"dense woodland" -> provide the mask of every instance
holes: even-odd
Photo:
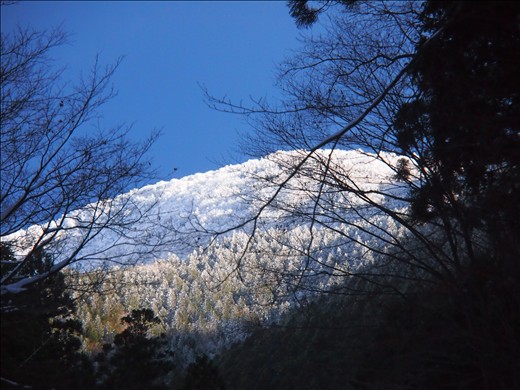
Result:
[[[97,70],[72,92],[55,84],[61,75],[48,68],[48,51],[66,41],[61,30],[39,33],[28,30],[2,36],[1,61],[1,375],[1,388],[84,389],[508,389],[520,388],[520,297],[517,288],[520,277],[520,75],[520,6],[513,2],[398,2],[289,0],[288,10],[304,33],[301,51],[280,65],[278,83],[285,96],[281,102],[254,101],[248,106],[205,94],[210,107],[244,115],[255,131],[244,138],[244,150],[265,160],[242,167],[247,180],[235,182],[225,207],[238,215],[232,224],[219,224],[194,206],[179,225],[158,209],[161,200],[139,203],[145,192],[126,191],[152,175],[145,156],[156,135],[140,145],[128,141],[124,129],[88,136],[76,134],[92,113],[112,97],[107,83],[117,66]],[[150,255],[160,253],[161,260],[149,261]],[[312,31],[321,22],[321,33]]]

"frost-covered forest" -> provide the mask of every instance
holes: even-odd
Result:
[[[520,297],[517,290],[520,277],[520,159],[519,99],[520,6],[512,2],[321,1],[289,0],[288,12],[303,31],[301,48],[278,67],[277,85],[282,93],[279,102],[253,98],[248,102],[216,97],[203,86],[201,93],[211,109],[242,115],[250,128],[239,147],[252,158],[244,163],[144,186],[155,174],[148,156],[159,134],[154,132],[145,141],[133,141],[123,127],[88,131],[100,108],[114,96],[110,81],[120,62],[104,68],[98,61],[76,84],[61,82],[62,72],[53,69],[48,52],[66,43],[66,34],[60,28],[42,32],[20,28],[11,34],[2,33],[0,219],[2,388],[87,389],[384,389],[520,389]]]
[[[133,193],[136,199],[154,203],[154,209],[163,211],[157,215],[168,227],[176,226],[171,232],[165,228],[165,233],[184,237],[180,251],[170,253],[164,258],[130,268],[114,269],[102,288],[110,293],[90,296],[79,307],[78,314],[86,329],[89,341],[101,343],[110,340],[119,328],[119,315],[141,307],[149,307],[161,318],[163,326],[176,350],[185,359],[194,358],[203,352],[212,356],[221,349],[247,336],[252,328],[276,323],[287,310],[305,304],[319,292],[341,288],[347,275],[369,267],[379,256],[369,249],[381,246],[381,231],[389,238],[405,235],[393,219],[365,205],[356,198],[337,191],[322,189],[322,194],[344,216],[350,214],[351,226],[335,221],[325,221],[321,226],[311,226],[312,215],[308,212],[320,182],[304,176],[293,188],[284,192],[261,220],[253,242],[249,242],[249,225],[218,237],[211,243],[207,242],[208,231],[226,230],[242,223],[243,216],[251,215],[256,206],[274,186],[267,187],[263,184],[283,175],[283,170],[267,158],[194,176],[146,187]],[[360,151],[342,152],[336,151],[334,163],[362,180],[364,187],[374,191],[391,186],[397,196],[400,187],[391,169],[373,156]],[[315,261],[302,275],[300,270],[310,255]],[[291,159],[292,153],[277,153],[276,158]],[[401,203],[388,199],[395,209],[403,208]],[[186,227],[185,215],[197,222]],[[240,273],[235,272],[239,260],[241,264]],[[395,160],[399,157],[388,155],[388,159]],[[186,254],[188,247],[197,248]]]

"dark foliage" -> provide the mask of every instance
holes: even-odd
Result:
[[[88,357],[81,352],[81,342],[79,338],[82,332],[82,324],[71,316],[74,309],[73,301],[65,291],[65,277],[60,273],[56,273],[38,284],[32,289],[3,300],[2,304],[6,310],[2,310],[1,331],[1,377],[18,385],[42,389],[88,389],[94,386],[93,367]],[[24,274],[29,275],[48,270],[53,260],[41,250],[31,256],[31,261],[24,264]],[[0,246],[2,254],[2,275],[15,264],[11,262],[15,257],[7,245],[3,244]],[[7,382],[3,382],[2,388],[12,386]]]
[[[419,44],[410,74],[419,91],[416,99],[402,106],[395,119],[400,146],[405,153],[422,150],[421,167],[425,173],[421,187],[413,192],[412,210],[416,219],[423,222],[442,220],[457,231],[452,237],[464,239],[466,250],[459,262],[457,286],[450,298],[458,303],[459,316],[448,307],[442,314],[450,320],[449,325],[460,334],[445,348],[466,343],[479,358],[479,366],[461,367],[453,364],[452,382],[458,377],[467,379],[466,386],[489,388],[512,388],[519,385],[513,362],[518,362],[518,339],[511,330],[520,328],[519,302],[513,280],[520,278],[520,246],[517,239],[520,235],[520,79],[518,71],[520,64],[520,6],[513,2],[460,2],[428,1],[420,17],[424,40],[429,39],[428,45]]]
[[[181,390],[225,390],[225,383],[216,365],[209,359],[207,355],[202,355],[197,358],[196,361],[188,366],[186,374]]]
[[[394,175],[395,180],[400,181],[405,181],[410,180],[411,174],[411,169],[410,164],[408,160],[404,158],[400,158],[402,159],[399,159],[395,168],[396,172],[395,177]]]
[[[514,366],[520,359],[517,351],[520,347],[518,338],[511,330],[520,328],[519,302],[513,280],[520,280],[520,143],[520,38],[520,6],[513,2],[458,2],[428,1],[420,17],[424,39],[431,38],[428,45],[419,44],[410,74],[418,89],[416,99],[402,106],[395,119],[400,146],[406,154],[420,149],[424,183],[413,194],[412,210],[416,219],[422,222],[441,220],[454,231],[451,238],[464,240],[466,251],[458,260],[457,286],[452,297],[459,303],[461,317],[451,317],[461,337],[480,359],[480,368],[473,367],[475,378],[473,385],[485,388],[504,388],[518,386],[518,382],[507,382],[517,376]],[[461,369],[460,376],[468,372]]]
[[[410,72],[419,90],[419,97],[401,108],[395,120],[401,147],[406,154],[421,145],[427,145],[422,161],[431,175],[416,196],[415,208],[421,218],[428,214],[424,211],[431,205],[432,217],[446,211],[446,199],[455,195],[464,198],[465,213],[476,213],[481,217],[472,221],[475,227],[482,224],[501,245],[519,233],[520,161],[520,58],[517,54],[520,50],[520,6],[513,2],[427,2],[421,17],[424,39],[439,31],[426,47],[419,45],[416,58]],[[502,232],[499,237],[494,231],[507,228],[508,232]]]
[[[289,13],[295,20],[296,25],[300,28],[306,28],[310,27],[317,22],[319,14],[335,3],[340,3],[346,6],[353,6],[358,0],[340,0],[338,1],[324,0],[313,2],[319,5],[317,8],[309,5],[310,1],[306,0],[289,0],[288,5],[290,9]]]
[[[398,296],[363,296],[356,298],[338,299],[324,298],[314,305],[299,312],[293,312],[283,326],[260,329],[242,344],[230,349],[219,361],[229,389],[349,389],[504,389],[517,389],[520,385],[520,375],[515,368],[520,356],[518,351],[499,334],[498,327],[484,339],[477,328],[486,323],[490,330],[500,321],[496,314],[504,314],[505,307],[494,307],[492,301],[480,300],[479,306],[461,297],[453,297],[453,292],[448,289],[419,289],[405,299]],[[475,352],[475,344],[467,342],[468,319],[464,305],[469,305],[475,312],[471,319],[476,331],[472,336],[496,351],[492,359]],[[516,337],[510,330],[507,337]],[[516,297],[510,301],[520,304]]]
[[[150,309],[138,309],[132,310],[131,314],[122,318],[120,321],[128,327],[121,333],[117,335],[114,341],[115,345],[120,346],[131,343],[138,338],[144,338],[147,336],[148,332],[152,326],[161,322],[159,318],[155,316],[154,312]]]
[[[103,352],[98,355],[100,387],[108,389],[166,389],[166,376],[174,369],[172,353],[166,347],[166,339],[164,335],[157,337],[149,337],[150,327],[161,322],[150,309],[138,309],[126,316],[120,321],[128,327],[114,338],[114,345],[106,345]]]
[[[288,3],[290,10],[290,14],[296,21],[297,27],[309,27],[317,21],[318,15],[318,10],[309,6],[307,0],[292,0]]]

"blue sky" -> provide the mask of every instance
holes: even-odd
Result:
[[[102,113],[104,127],[133,123],[132,137],[143,139],[154,127],[162,129],[163,135],[151,153],[162,180],[218,168],[222,163],[243,161],[247,158],[237,151],[238,139],[237,132],[249,130],[243,117],[214,111],[206,106],[199,84],[204,84],[215,97],[225,95],[235,101],[248,100],[249,96],[273,98],[277,92],[274,86],[277,64],[299,47],[298,37],[300,32],[289,15],[285,1],[187,1],[135,2],[31,1],[2,7],[1,22],[2,32],[8,32],[16,26],[30,26],[38,30],[47,29],[61,24],[70,35],[70,43],[53,53],[59,64],[67,66],[67,77],[74,81],[81,71],[87,72],[98,53],[103,63],[113,63],[120,55],[125,57],[113,79],[118,95],[104,107]]]

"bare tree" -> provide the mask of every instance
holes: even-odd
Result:
[[[518,328],[518,300],[513,281],[518,274],[518,227],[518,100],[515,50],[518,46],[518,8],[507,2],[495,4],[456,2],[374,2],[368,1],[318,2],[322,8],[312,8],[306,0],[292,0],[291,12],[303,27],[328,16],[323,34],[303,36],[304,49],[281,66],[279,85],[285,94],[277,105],[259,99],[248,106],[206,94],[210,106],[220,110],[247,115],[256,131],[246,138],[242,150],[248,147],[252,155],[264,155],[281,149],[298,151],[289,158],[269,155],[285,172],[277,177],[264,177],[262,186],[273,189],[260,201],[257,214],[239,225],[252,232],[234,271],[239,273],[251,265],[249,251],[257,249],[257,237],[270,234],[263,223],[274,208],[296,217],[309,232],[296,247],[290,233],[276,237],[282,256],[255,262],[258,275],[274,276],[275,283],[288,283],[297,299],[300,292],[354,295],[361,294],[370,308],[364,320],[384,311],[387,293],[406,298],[387,312],[420,308],[429,315],[415,317],[440,326],[436,331],[418,324],[415,336],[419,346],[408,351],[412,360],[428,358],[411,383],[431,380],[428,370],[440,371],[442,386],[452,381],[462,387],[507,388],[519,386],[517,369],[509,362],[518,360],[518,335],[512,330]],[[385,165],[394,174],[376,185],[344,168],[338,150],[359,149],[361,155]],[[322,255],[328,244],[352,249],[352,244],[363,249],[353,256],[351,252],[335,253],[336,261],[329,261]],[[301,259],[297,269],[274,266],[283,255],[297,252]],[[297,204],[284,203],[284,193],[295,190],[301,195]],[[335,233],[338,241],[319,244],[323,229]],[[441,342],[421,350],[421,342],[433,334]],[[381,385],[369,380],[360,386],[381,389]],[[367,264],[363,267],[348,267],[359,258]],[[324,277],[337,279],[339,283],[320,283]],[[397,324],[399,328],[408,321],[408,311]],[[461,358],[462,350],[472,351],[473,357]],[[381,225],[379,216],[384,216],[389,225]]]
[[[401,135],[394,122],[400,108],[417,98],[420,93],[410,75],[422,52],[444,32],[443,24],[427,36],[421,28],[422,2],[370,2],[360,1],[337,3],[323,1],[323,7],[313,11],[327,18],[319,34],[302,36],[303,49],[280,66],[278,83],[284,94],[280,102],[274,105],[264,100],[253,100],[252,105],[236,104],[224,98],[217,98],[205,91],[208,104],[218,110],[246,115],[255,131],[244,136],[242,148],[254,156],[269,156],[286,172],[280,176],[259,178],[273,190],[259,201],[258,213],[237,227],[248,227],[252,233],[235,270],[240,271],[245,254],[254,241],[253,235],[262,232],[264,220],[270,209],[282,207],[285,213],[295,215],[307,225],[311,239],[299,249],[304,259],[293,282],[294,292],[306,287],[301,281],[308,280],[307,289],[318,291],[312,285],[312,273],[319,279],[323,273],[344,280],[357,279],[379,288],[401,294],[410,282],[435,284],[443,288],[464,289],[468,278],[468,264],[476,261],[486,244],[486,232],[468,221],[472,218],[464,212],[467,199],[463,194],[439,182],[439,161],[431,160],[432,138],[417,137],[409,148],[403,149]],[[343,245],[356,243],[381,259],[378,266],[356,272],[336,269],[325,264],[311,250],[315,229],[326,229],[343,238]],[[375,186],[344,168],[338,160],[336,150],[354,150],[386,166],[392,174],[387,176],[388,181]],[[428,206],[437,213],[426,223],[416,215],[416,194],[425,188],[435,189],[435,203]],[[280,199],[285,192],[295,190],[303,194],[299,204],[283,205]],[[377,225],[375,215],[383,215],[394,223],[399,235]],[[281,149],[298,151],[299,158],[279,158],[275,151]],[[343,226],[371,236],[370,242],[359,242],[352,230],[344,231]],[[454,3],[451,7],[453,18],[460,13],[460,6]],[[290,3],[305,7],[306,1]],[[356,198],[356,207],[352,207],[351,198]]]
[[[385,278],[397,276],[395,266],[381,267],[373,273],[346,271],[322,264],[310,250],[315,228],[327,229],[343,237],[343,244],[356,242],[370,252],[391,260],[382,264],[399,263],[406,271],[400,276],[404,279],[414,279],[408,273],[412,268],[420,272],[420,279],[429,280],[433,277],[437,282],[446,283],[453,279],[457,264],[454,260],[461,249],[458,245],[446,246],[445,233],[453,240],[460,232],[450,232],[450,221],[438,221],[427,229],[414,221],[409,209],[409,194],[429,180],[429,166],[422,163],[424,144],[401,158],[394,157],[400,150],[392,119],[401,105],[415,96],[415,90],[407,73],[416,56],[416,51],[421,39],[417,21],[422,5],[416,2],[355,2],[354,9],[335,4],[343,9],[330,14],[322,34],[303,36],[303,50],[281,65],[278,82],[285,96],[275,107],[262,100],[255,101],[251,107],[216,98],[205,92],[209,105],[216,109],[246,115],[257,132],[244,137],[243,149],[255,156],[270,155],[287,173],[282,177],[262,179],[271,183],[273,190],[263,201],[256,215],[240,226],[251,224],[253,233],[259,231],[262,217],[271,208],[281,206],[276,201],[284,191],[302,191],[308,195],[297,205],[283,205],[287,213],[296,215],[307,224],[312,239],[301,251],[305,258],[295,280],[295,290],[301,289],[314,268],[339,278],[356,276],[395,291],[395,281],[385,286]],[[378,161],[389,170],[388,182],[367,186],[367,179],[346,170],[337,159],[335,151],[357,149],[368,158]],[[399,226],[399,236],[376,225],[374,214],[387,216]],[[280,149],[298,150],[300,157],[295,159],[280,159],[273,152]],[[358,242],[352,230],[344,231],[341,226],[354,228],[371,236],[370,242]],[[412,240],[421,243],[422,250],[411,249],[403,243]],[[336,6],[328,1],[323,9]],[[352,197],[356,198],[357,206],[352,208]],[[299,184],[301,177],[306,178],[305,185]],[[365,208],[372,210],[372,214],[363,212]]]
[[[66,34],[60,29],[38,32],[27,29],[19,29],[11,34],[1,34],[1,68],[0,72],[1,102],[0,121],[1,125],[0,224],[2,245],[7,245],[16,253],[16,259],[2,264],[1,294],[6,296],[25,290],[35,283],[74,263],[82,262],[92,265],[95,260],[131,261],[136,259],[145,251],[150,251],[156,242],[143,236],[137,225],[144,222],[146,212],[133,203],[130,197],[120,194],[150,178],[153,172],[144,156],[158,135],[155,131],[143,143],[133,142],[128,137],[129,127],[104,128],[99,125],[100,119],[99,109],[115,95],[110,81],[121,60],[110,66],[103,67],[97,57],[87,77],[81,77],[75,85],[63,82],[63,71],[55,68],[50,56],[52,49],[66,42]],[[27,272],[27,264],[33,254],[42,250],[53,258],[53,264],[44,270]],[[96,236],[105,236],[111,243],[109,248],[90,245]]]

